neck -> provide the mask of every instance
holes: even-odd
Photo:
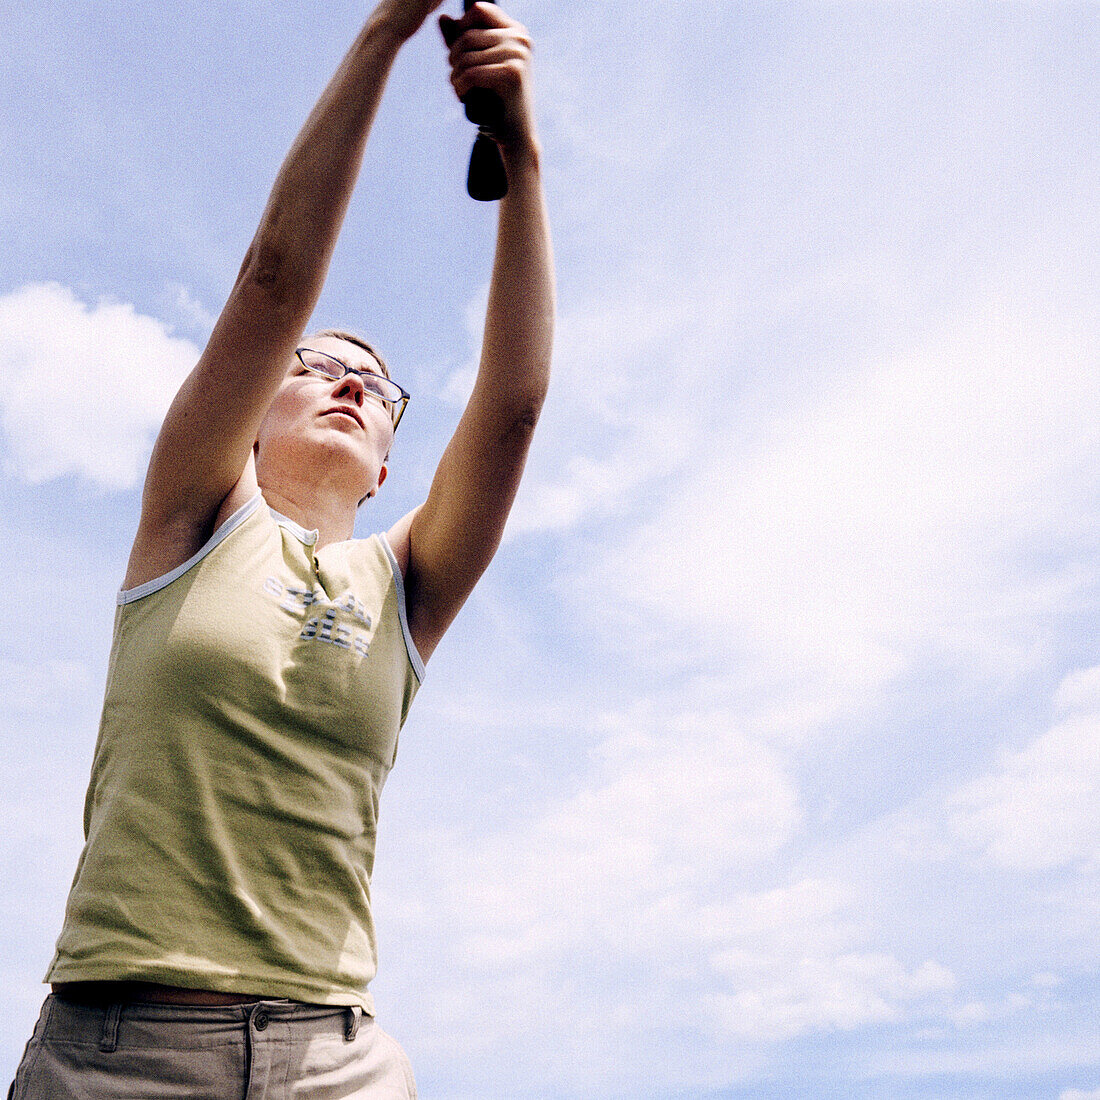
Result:
[[[267,504],[307,530],[316,529],[318,533],[316,548],[320,548],[330,543],[352,539],[357,504],[357,500],[349,500],[345,493],[318,491],[317,486],[312,486],[307,496],[298,494],[286,487],[276,488],[261,484],[261,490]]]

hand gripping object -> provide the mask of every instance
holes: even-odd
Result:
[[[478,125],[478,132],[471,154],[467,180],[467,191],[472,198],[481,201],[495,201],[507,195],[508,183],[504,164],[499,150],[491,135],[504,121],[504,105],[499,95],[487,89],[473,88],[462,100],[468,120]],[[447,37],[447,44],[452,45],[456,37],[452,28]],[[476,0],[464,0],[464,10],[468,11]]]

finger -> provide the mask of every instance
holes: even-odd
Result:
[[[450,43],[449,60],[452,64],[465,53],[490,48],[507,40],[509,34],[507,30],[497,28],[491,29],[479,29],[468,30],[461,34]]]
[[[445,14],[439,17],[439,26],[446,45],[452,48],[461,35],[463,30],[459,27],[459,21]]]
[[[528,41],[511,35],[495,36],[493,32],[480,32],[487,37],[477,40],[480,44],[466,48],[458,43],[451,52],[449,61],[453,69],[460,69],[476,64],[501,60],[501,51],[505,51],[524,60],[531,60],[531,47]],[[459,42],[465,43],[471,38],[471,32],[467,32]]]
[[[523,47],[513,43],[503,43],[495,47],[461,55],[452,67],[452,81],[480,67],[490,67],[517,61],[521,67],[526,67],[529,61],[529,53]]]
[[[509,100],[522,85],[524,69],[523,63],[514,57],[498,63],[474,66],[452,77],[452,84],[457,95],[462,99],[473,89],[480,88],[495,92],[505,101]]]

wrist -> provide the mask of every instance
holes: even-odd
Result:
[[[403,6],[388,0],[381,0],[374,9],[367,25],[373,32],[390,41],[394,48],[399,48],[423,26],[424,18],[411,18]]]
[[[516,173],[527,172],[538,175],[542,150],[538,141],[532,134],[512,139],[497,141],[498,147],[510,178]]]

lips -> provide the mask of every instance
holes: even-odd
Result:
[[[364,426],[363,419],[355,408],[350,406],[342,405],[325,410],[323,414],[325,416],[337,414],[346,416],[352,418],[362,429]]]

